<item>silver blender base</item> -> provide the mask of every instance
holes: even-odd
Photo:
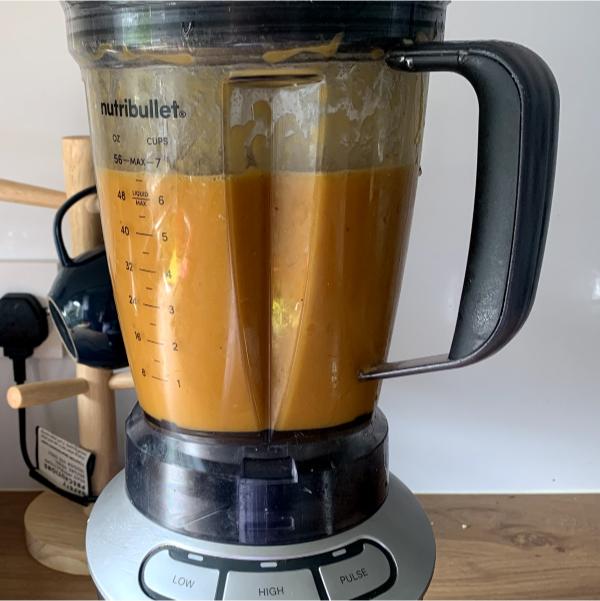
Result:
[[[307,543],[273,546],[246,546],[209,542],[176,533],[159,526],[142,515],[128,500],[123,471],[113,479],[101,494],[92,511],[87,527],[86,547],[90,573],[101,597],[107,599],[331,599],[373,598],[392,599],[411,599],[422,598],[431,580],[435,561],[435,542],[429,520],[413,494],[392,474],[387,499],[373,516],[358,526],[339,534]]]

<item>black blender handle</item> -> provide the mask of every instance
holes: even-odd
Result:
[[[63,267],[73,266],[77,263],[70,257],[66,248],[62,234],[62,222],[65,215],[72,206],[80,200],[90,195],[95,194],[97,190],[95,185],[84,189],[78,192],[66,200],[58,209],[56,213],[53,226],[54,230],[54,237],[55,247],[60,261]]]
[[[555,80],[548,66],[532,51],[519,45],[496,41],[426,43],[391,53],[386,57],[387,64],[394,69],[411,72],[450,71],[464,76],[474,87],[479,103],[479,124],[475,204],[469,252],[457,322],[449,354],[377,365],[364,370],[358,375],[361,380],[378,379],[457,368],[477,362],[502,348],[518,331],[528,316],[534,300],[542,260],[552,196],[557,145],[559,96]]]

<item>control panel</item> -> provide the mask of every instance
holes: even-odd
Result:
[[[140,569],[140,583],[145,593],[152,599],[177,599],[186,600],[209,599],[291,600],[300,599],[363,599],[374,598],[388,589],[395,583],[397,572],[393,558],[386,549],[373,540],[363,539],[331,551],[310,556],[271,560],[247,560],[227,558],[195,553],[172,546],[163,546],[155,549],[147,555]]]

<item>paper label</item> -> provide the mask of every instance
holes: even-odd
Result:
[[[91,488],[89,482],[91,453],[39,426],[36,430],[37,448],[37,471],[58,487],[63,490],[82,497],[87,497]]]

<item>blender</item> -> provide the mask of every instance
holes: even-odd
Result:
[[[90,573],[103,598],[276,599],[418,598],[424,595],[434,570],[435,546],[430,523],[414,496],[387,468],[388,421],[376,405],[382,379],[468,365],[504,347],[524,322],[533,302],[544,247],[556,156],[558,93],[548,66],[527,48],[504,42],[443,42],[446,3],[414,2],[65,2],[70,51],[81,66],[86,92],[104,236],[120,324],[139,400],[126,423],[126,468],[101,493],[89,519],[86,542]],[[386,360],[403,270],[419,167],[428,80],[430,71],[455,71],[473,84],[480,106],[475,208],[465,279],[453,342],[448,354],[398,362]]]

